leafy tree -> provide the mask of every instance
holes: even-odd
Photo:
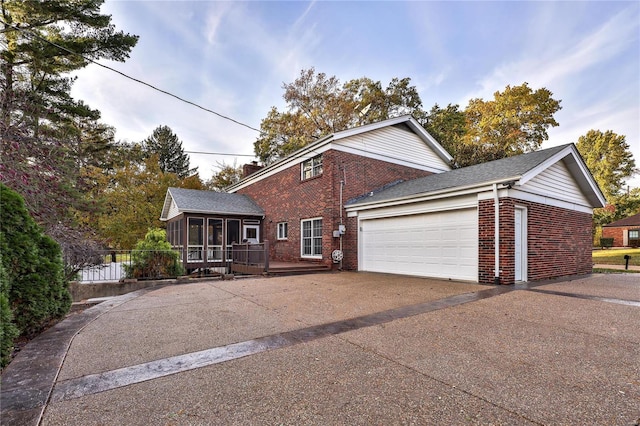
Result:
[[[626,180],[634,174],[636,165],[628,144],[624,135],[618,135],[610,130],[604,132],[597,130],[589,130],[586,135],[580,136],[576,145],[587,166],[606,197],[610,202],[618,195]]]
[[[142,163],[134,162],[126,162],[123,166],[116,168],[107,174],[97,174],[96,179],[100,189],[94,197],[100,199],[101,211],[87,219],[96,224],[98,234],[110,247],[122,249],[131,249],[137,241],[143,239],[149,227],[162,227],[163,223],[159,219],[168,187],[182,187],[192,189],[205,189],[197,174],[181,180],[175,173],[165,173],[161,171],[157,155],[153,155]]]
[[[71,299],[63,273],[63,264],[60,247],[54,240],[45,235],[29,214],[21,197],[15,192],[0,183],[0,201],[2,205],[2,220],[0,220],[0,248],[2,264],[7,275],[8,298],[16,326],[22,335],[31,335],[42,329],[50,320],[64,316],[71,306]]]
[[[431,109],[422,123],[426,130],[455,158],[458,150],[467,131],[465,113],[459,109],[459,105],[448,104],[446,108],[442,108],[436,103]]]
[[[273,106],[261,123],[261,135],[254,143],[255,154],[263,162],[268,164],[301,148],[323,136],[355,126],[374,122],[405,114],[413,114],[417,117],[424,117],[425,113],[421,110],[422,103],[415,87],[410,85],[410,78],[399,79],[394,78],[385,89],[380,83],[365,77],[349,81],[343,85],[335,76],[329,77],[323,73],[316,73],[315,69],[302,70],[299,77],[292,83],[283,85],[284,98],[287,103],[287,110],[282,112]]]
[[[215,191],[222,191],[229,186],[240,181],[242,177],[242,167],[237,166],[235,161],[233,165],[223,163],[217,163],[218,170],[212,175],[211,179],[207,181],[205,185],[207,189]]]
[[[503,150],[506,156],[516,155],[537,150],[548,137],[547,130],[550,126],[559,126],[553,116],[560,108],[560,101],[553,99],[552,94],[548,89],[544,88],[533,91],[526,82],[521,85],[512,87],[508,85],[503,92],[495,92],[493,101],[486,101],[477,98],[470,101],[465,111],[467,123],[467,131],[464,137],[465,143],[487,146],[497,150]]]
[[[183,151],[182,143],[168,126],[158,126],[148,138],[143,141],[143,149],[148,156],[157,155],[159,163],[160,169],[163,173],[174,173],[181,178],[185,178],[196,173],[198,168],[189,169],[189,156]]]
[[[137,242],[132,254],[132,263],[124,265],[125,272],[128,278],[166,278],[179,276],[184,274],[184,269],[180,261],[180,254],[172,249],[171,245],[166,238],[166,231],[159,228],[151,228],[145,235],[144,239]]]

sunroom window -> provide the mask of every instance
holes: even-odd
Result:
[[[188,241],[187,254],[188,262],[203,262],[204,240],[204,218],[188,218]]]
[[[208,221],[207,261],[223,261],[223,219],[215,219],[209,218]]]

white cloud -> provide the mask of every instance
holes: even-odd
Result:
[[[639,23],[637,19],[638,15],[635,6],[631,6],[615,15],[576,44],[572,38],[554,39],[547,34],[542,38],[547,41],[553,40],[556,45],[550,48],[543,45],[537,46],[540,50],[524,52],[522,60],[501,64],[495,68],[492,73],[482,78],[478,82],[479,88],[467,96],[466,100],[477,97],[488,98],[497,90],[501,90],[508,84],[516,84],[526,81],[534,86],[545,87],[556,87],[563,84],[563,80],[579,75],[594,64],[606,62],[630,46],[632,42],[637,42]],[[546,27],[538,30],[548,31]]]

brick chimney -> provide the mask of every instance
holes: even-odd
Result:
[[[249,164],[244,164],[242,168],[242,178],[244,178],[256,172],[261,169],[262,169],[262,166],[258,165],[257,161],[254,161]]]

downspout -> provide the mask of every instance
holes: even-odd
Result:
[[[499,286],[500,282],[500,273],[499,269],[500,263],[500,257],[499,218],[499,199],[498,194],[497,183],[493,183],[494,203],[494,262],[495,260],[494,269],[494,284]]]
[[[345,184],[345,182],[344,178],[340,180],[340,203],[339,207],[340,211],[340,225],[343,225],[343,188]],[[343,237],[342,233],[340,233],[339,244],[339,248],[340,252],[343,252]],[[343,268],[343,259],[340,259],[340,264],[339,269],[342,270]],[[344,176],[344,169],[343,171],[343,176]]]

